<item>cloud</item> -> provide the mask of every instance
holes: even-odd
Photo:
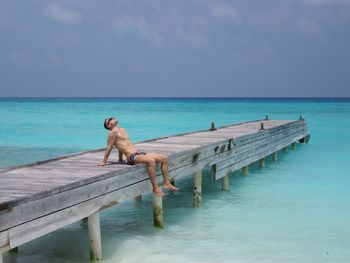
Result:
[[[235,9],[229,5],[222,3],[217,5],[212,6],[211,12],[213,16],[223,19],[230,19],[238,21],[241,17],[240,13]]]
[[[70,10],[64,8],[60,5],[52,2],[47,4],[45,11],[46,16],[47,16],[57,22],[65,24],[77,24],[81,22],[82,20],[82,15],[78,12]]]
[[[123,16],[118,18],[114,19],[113,24],[116,28],[126,31],[134,31],[141,34],[144,37],[148,39],[152,40],[156,42],[160,42],[162,41],[162,37],[156,31],[143,17]]]
[[[159,44],[167,40],[170,40],[175,38],[185,43],[189,43],[193,46],[203,46],[207,44],[207,38],[205,34],[205,30],[206,24],[204,20],[196,17],[186,20],[184,17],[180,16],[176,13],[167,13],[167,15],[162,16],[156,26],[146,21],[146,19],[142,17],[124,16],[114,19],[113,24],[117,29],[126,32],[136,32],[146,39],[150,40]]]

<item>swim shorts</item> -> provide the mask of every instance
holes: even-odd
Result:
[[[146,155],[146,152],[138,151],[136,152],[131,154],[127,160],[127,163],[131,165],[134,165],[136,160],[136,156],[139,155]]]

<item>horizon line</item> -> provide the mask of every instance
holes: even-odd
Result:
[[[108,96],[110,97],[98,96],[84,96],[86,97],[78,96],[4,96],[0,96],[0,99],[350,99],[350,96],[348,97],[333,96],[329,97],[324,96],[318,97],[307,96],[305,97],[298,96],[284,97],[271,97],[267,96],[251,97],[240,96],[234,97],[217,97],[213,96],[213,97],[209,96],[203,97],[195,97],[189,96],[185,97],[181,96],[164,97],[162,96],[136,97],[124,96],[120,97]]]

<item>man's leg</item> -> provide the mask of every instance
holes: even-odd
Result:
[[[165,155],[153,152],[147,152],[146,156],[148,156],[152,158],[156,161],[162,162],[161,163],[161,170],[163,178],[164,184],[164,186],[166,189],[174,191],[178,190],[180,189],[176,187],[171,184],[169,180],[169,168],[168,157]]]
[[[143,163],[147,164],[147,168],[148,174],[150,178],[154,193],[159,196],[164,196],[164,194],[159,187],[156,180],[156,173],[155,175],[156,169],[156,163],[154,159],[148,156],[144,155],[137,155],[135,163],[137,164],[139,163]]]

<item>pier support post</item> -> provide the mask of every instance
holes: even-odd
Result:
[[[134,199],[135,202],[141,202],[142,200],[142,194],[135,196]]]
[[[216,164],[213,164],[211,167],[211,180],[215,181],[213,180],[215,180],[216,172]]]
[[[273,161],[277,161],[278,160],[278,156],[277,152],[274,152],[272,155],[272,159]]]
[[[153,207],[154,225],[155,227],[164,228],[163,212],[162,197],[158,196],[154,193],[153,194]]]
[[[296,142],[293,142],[291,145],[293,150],[296,150],[297,144],[296,146]]]
[[[283,150],[284,152],[288,152],[288,146],[287,146],[283,148]]]
[[[195,174],[194,177],[194,183],[193,192],[194,194],[193,203],[195,207],[200,207],[201,205],[202,180],[202,170],[198,170]]]
[[[265,158],[263,158],[259,160],[259,166],[260,168],[264,168],[265,166]]]
[[[97,212],[87,217],[89,218],[88,219],[88,227],[90,243],[90,257],[91,261],[95,261],[102,260],[102,250],[101,241],[100,224],[99,213]]]
[[[243,175],[247,176],[249,173],[249,165],[245,166],[242,168]]]
[[[222,179],[222,190],[224,191],[228,191],[229,187],[229,173],[227,173]]]
[[[12,253],[18,253],[18,247],[17,247],[10,249],[9,252]]]

